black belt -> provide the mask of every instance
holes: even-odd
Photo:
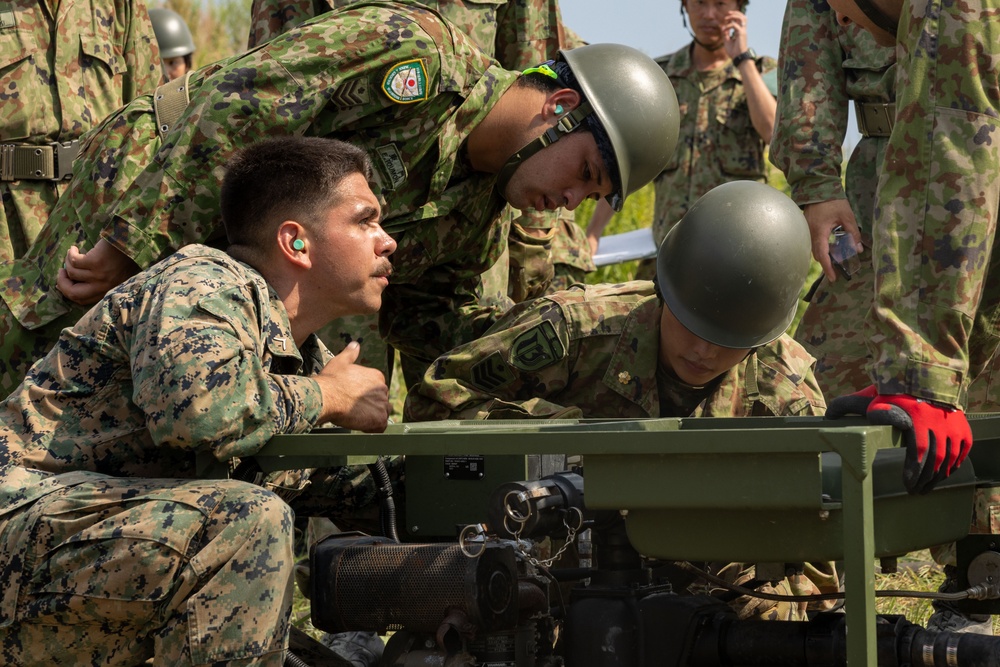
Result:
[[[79,139],[66,142],[55,142],[45,145],[36,145],[13,143],[0,143],[0,181],[12,181],[25,179],[58,181],[71,177],[73,162],[79,152]]]
[[[858,126],[862,135],[866,137],[890,137],[893,128],[896,112],[894,103],[883,103],[855,101],[855,109]]]

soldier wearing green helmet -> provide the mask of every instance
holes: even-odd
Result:
[[[270,134],[294,134],[348,139],[374,157],[374,191],[385,200],[383,225],[399,244],[394,274],[380,313],[380,334],[422,374],[423,368],[443,352],[480,335],[512,305],[504,290],[484,300],[483,276],[504,260],[510,221],[503,214],[507,203],[519,209],[575,208],[584,198],[623,198],[663,166],[676,139],[676,110],[669,80],[650,58],[629,47],[597,44],[563,52],[553,71],[567,70],[565,81],[544,71],[525,74],[504,70],[434,11],[414,2],[370,2],[329,13],[255,49],[193,73],[183,91],[191,99],[171,123],[158,96],[146,97],[114,114],[91,139],[77,163],[78,174],[39,239],[21,261],[1,267],[7,313],[0,311],[0,384],[11,390],[67,322],[78,320],[82,308],[129,275],[190,242],[222,242],[216,201],[222,166],[229,153]],[[514,153],[544,133],[547,146],[522,160],[501,192],[496,176]],[[385,25],[403,26],[386,38]]]
[[[637,281],[614,285],[579,285],[515,307],[481,338],[454,349],[437,359],[407,396],[403,417],[409,422],[448,419],[724,417],[822,415],[825,401],[813,374],[814,359],[783,331],[791,321],[810,262],[810,238],[801,213],[792,201],[770,186],[751,182],[723,184],[703,196],[669,234],[659,250],[659,282]],[[836,574],[830,565],[808,565],[804,574],[791,576],[777,588],[784,593],[806,594],[837,590]],[[805,605],[767,605],[751,609],[745,599],[736,604],[741,611],[762,619],[804,620]],[[733,580],[750,578],[743,568],[726,567],[723,574]]]
[[[810,238],[800,210],[785,195],[767,185],[748,182],[724,183],[703,196],[665,239],[658,255],[658,291],[652,281],[637,281],[616,285],[579,286],[515,307],[483,337],[451,351],[436,360],[406,399],[405,418],[419,421],[450,418],[552,417],[556,416],[623,417],[793,415],[823,414],[825,402],[813,375],[813,358],[784,332],[793,317],[810,262]]]
[[[177,79],[193,69],[193,54],[196,49],[192,35],[188,26],[181,16],[173,10],[162,8],[150,8],[149,13],[160,52],[162,68],[166,79],[171,80]]]
[[[736,180],[766,181],[765,147],[770,140],[776,108],[776,60],[758,55],[751,47],[749,24],[745,11],[747,3],[740,0],[681,0],[679,9],[690,25],[691,42],[674,52],[657,58],[657,62],[670,79],[676,93],[681,114],[678,147],[664,170],[656,176],[652,226],[654,242],[658,244],[698,198],[719,184]],[[613,214],[613,209],[602,204],[596,207],[586,230],[592,251],[596,253],[602,235]],[[635,277],[649,279],[655,274],[655,262],[646,259],[639,266]]]

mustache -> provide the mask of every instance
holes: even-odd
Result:
[[[373,274],[374,277],[384,277],[388,278],[392,276],[394,272],[393,268],[390,262],[387,259]]]

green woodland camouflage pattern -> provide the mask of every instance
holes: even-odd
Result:
[[[812,373],[813,358],[787,335],[756,350],[708,388],[693,388],[676,381],[664,383],[658,359],[662,305],[650,282],[637,281],[618,285],[580,286],[516,306],[480,339],[444,354],[429,368],[422,381],[408,393],[403,416],[409,421],[445,419],[597,417],[606,418],[638,418],[672,416],[709,417],[820,415],[825,412],[825,401]],[[831,563],[809,568],[806,576],[792,576],[779,583],[776,591],[788,594],[808,594],[837,588],[837,578]],[[767,603],[761,607],[742,597],[736,604],[741,615],[764,619],[805,620],[805,605]],[[746,571],[742,566],[726,568],[737,575]]]
[[[495,175],[469,171],[458,155],[462,143],[519,75],[500,68],[431,10],[409,3],[373,3],[328,14],[249,52],[195,71],[190,81],[191,103],[160,145],[148,95],[112,115],[88,137],[85,153],[74,167],[74,179],[37,240],[22,259],[0,268],[4,302],[18,322],[0,321],[0,361],[9,360],[0,377],[9,386],[23,377],[33,349],[56,340],[60,316],[81,312],[60,296],[54,282],[69,245],[92,247],[101,235],[143,268],[191,242],[224,243],[218,219],[218,194],[225,161],[234,151],[264,137],[290,134],[334,137],[357,144],[371,154],[375,167],[374,191],[385,201],[383,227],[397,240],[393,281],[384,296],[379,328],[398,351],[427,363],[443,352],[482,333],[509,305],[504,289],[498,304],[481,303],[482,274],[502,258],[510,221],[500,216],[505,204],[495,193]],[[392,84],[409,82],[414,87],[394,89]]]
[[[776,121],[769,155],[773,164],[785,173],[795,203],[802,205],[847,198],[861,229],[866,252],[861,253],[862,269],[848,281],[841,276],[834,284],[822,278],[794,335],[817,360],[815,374],[826,396],[843,396],[871,383],[867,368],[870,357],[862,329],[874,294],[874,276],[871,264],[871,225],[876,189],[888,138],[862,137],[852,153],[842,183],[843,143],[848,125],[851,100],[885,103],[894,102],[895,49],[879,46],[869,32],[853,23],[846,27],[838,25],[835,13],[823,2],[821,11],[812,0],[790,0],[786,7],[779,64],[779,90]]]
[[[821,10],[806,0],[791,0],[786,8],[779,65],[779,97],[774,136],[770,148],[770,160],[785,173],[794,200],[801,206],[812,203],[847,198],[861,229],[866,252],[861,255],[862,270],[847,281],[842,278],[833,283],[821,279],[794,337],[817,358],[816,376],[826,396],[843,396],[871,383],[867,368],[871,358],[862,328],[874,294],[874,273],[872,269],[871,232],[876,189],[888,138],[863,136],[853,151],[841,183],[842,145],[848,122],[850,100],[885,103],[894,101],[895,69],[895,48],[879,46],[868,32],[855,24],[845,27],[837,25],[835,13],[824,3]],[[993,376],[998,358],[974,380],[969,390],[967,408],[973,412],[991,412],[1000,409],[1000,387],[993,387]]]
[[[680,132],[676,151],[664,171],[654,180],[655,196],[653,227],[654,240],[658,246],[666,234],[683,216],[694,202],[717,185],[736,180],[766,181],[764,142],[752,125],[741,73],[730,62],[715,70],[700,73],[693,65],[691,55],[692,43],[674,53],[656,60],[667,74],[677,95],[680,118]],[[773,58],[759,57],[756,64],[763,74],[772,72],[777,65]]]
[[[0,407],[0,567],[8,584],[0,595],[0,652],[6,664],[45,659],[39,646],[56,647],[70,664],[115,662],[133,664],[156,653],[158,664],[206,664],[214,661],[262,659],[280,665],[290,609],[292,570],[292,512],[284,501],[325,495],[330,518],[349,525],[353,508],[373,515],[374,487],[363,469],[305,470],[274,474],[262,481],[267,490],[239,482],[187,481],[200,475],[204,460],[234,464],[257,451],[275,434],[307,432],[315,426],[323,403],[318,383],[302,375],[321,369],[332,356],[314,335],[298,350],[282,303],[257,272],[211,247],[192,245],[123,283],[60,337],[59,342]],[[32,655],[21,654],[21,646],[31,646]]]
[[[42,146],[77,139],[100,121],[139,94],[152,92],[161,77],[153,32],[144,4],[130,0],[81,0],[77,2],[46,3],[35,0],[7,0],[0,4],[0,135],[0,143],[12,142]],[[0,182],[0,261],[9,261],[24,254],[46,220],[67,183],[28,179]]]
[[[669,416],[716,417],[763,415],[822,415],[826,404],[812,372],[813,358],[787,335],[761,348],[721,377],[717,384],[680,415],[665,415],[658,378],[661,304],[649,281],[637,281],[620,285],[579,286],[515,307],[481,338],[446,353],[431,365],[420,384],[408,393],[404,414],[408,422],[455,418],[498,418],[571,416],[637,418]],[[665,406],[684,402],[671,396],[663,397]]]
[[[1000,0],[970,0],[959,4],[934,0],[904,4],[897,48],[897,119],[886,150],[884,169],[879,182],[873,229],[873,257],[876,280],[875,305],[866,322],[866,333],[874,358],[873,377],[881,394],[903,393],[964,407],[968,382],[987,366],[998,344],[997,319],[1000,315],[1000,255],[994,247],[1000,185],[1000,124],[1000,88],[996,58],[1000,25]]]
[[[423,4],[433,7],[471,39],[486,54],[497,59],[505,69],[519,71],[554,57],[560,48],[575,48],[583,43],[563,26],[557,0],[426,0]],[[572,212],[561,209],[557,212],[531,211],[520,212],[509,238],[509,276],[498,271],[487,276],[501,281],[496,285],[484,284],[484,292],[492,293],[506,286],[507,295],[516,303],[584,280],[586,273],[596,270],[586,237],[577,226]],[[288,31],[311,18],[332,10],[359,4],[356,0],[254,0],[251,10],[251,24],[248,46],[252,48]],[[363,345],[359,363],[382,369],[388,378],[392,362],[391,350],[378,334],[376,317],[357,316],[333,322],[320,332],[321,338],[336,352],[347,342],[358,340]],[[402,365],[409,382],[415,382],[423,372],[427,359],[412,365],[405,357]],[[539,231],[532,237],[524,232],[525,227]]]

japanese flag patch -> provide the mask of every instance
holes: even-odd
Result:
[[[422,59],[413,59],[396,64],[387,72],[382,84],[382,90],[390,99],[400,104],[407,104],[421,101],[427,99],[427,77],[425,68]]]

